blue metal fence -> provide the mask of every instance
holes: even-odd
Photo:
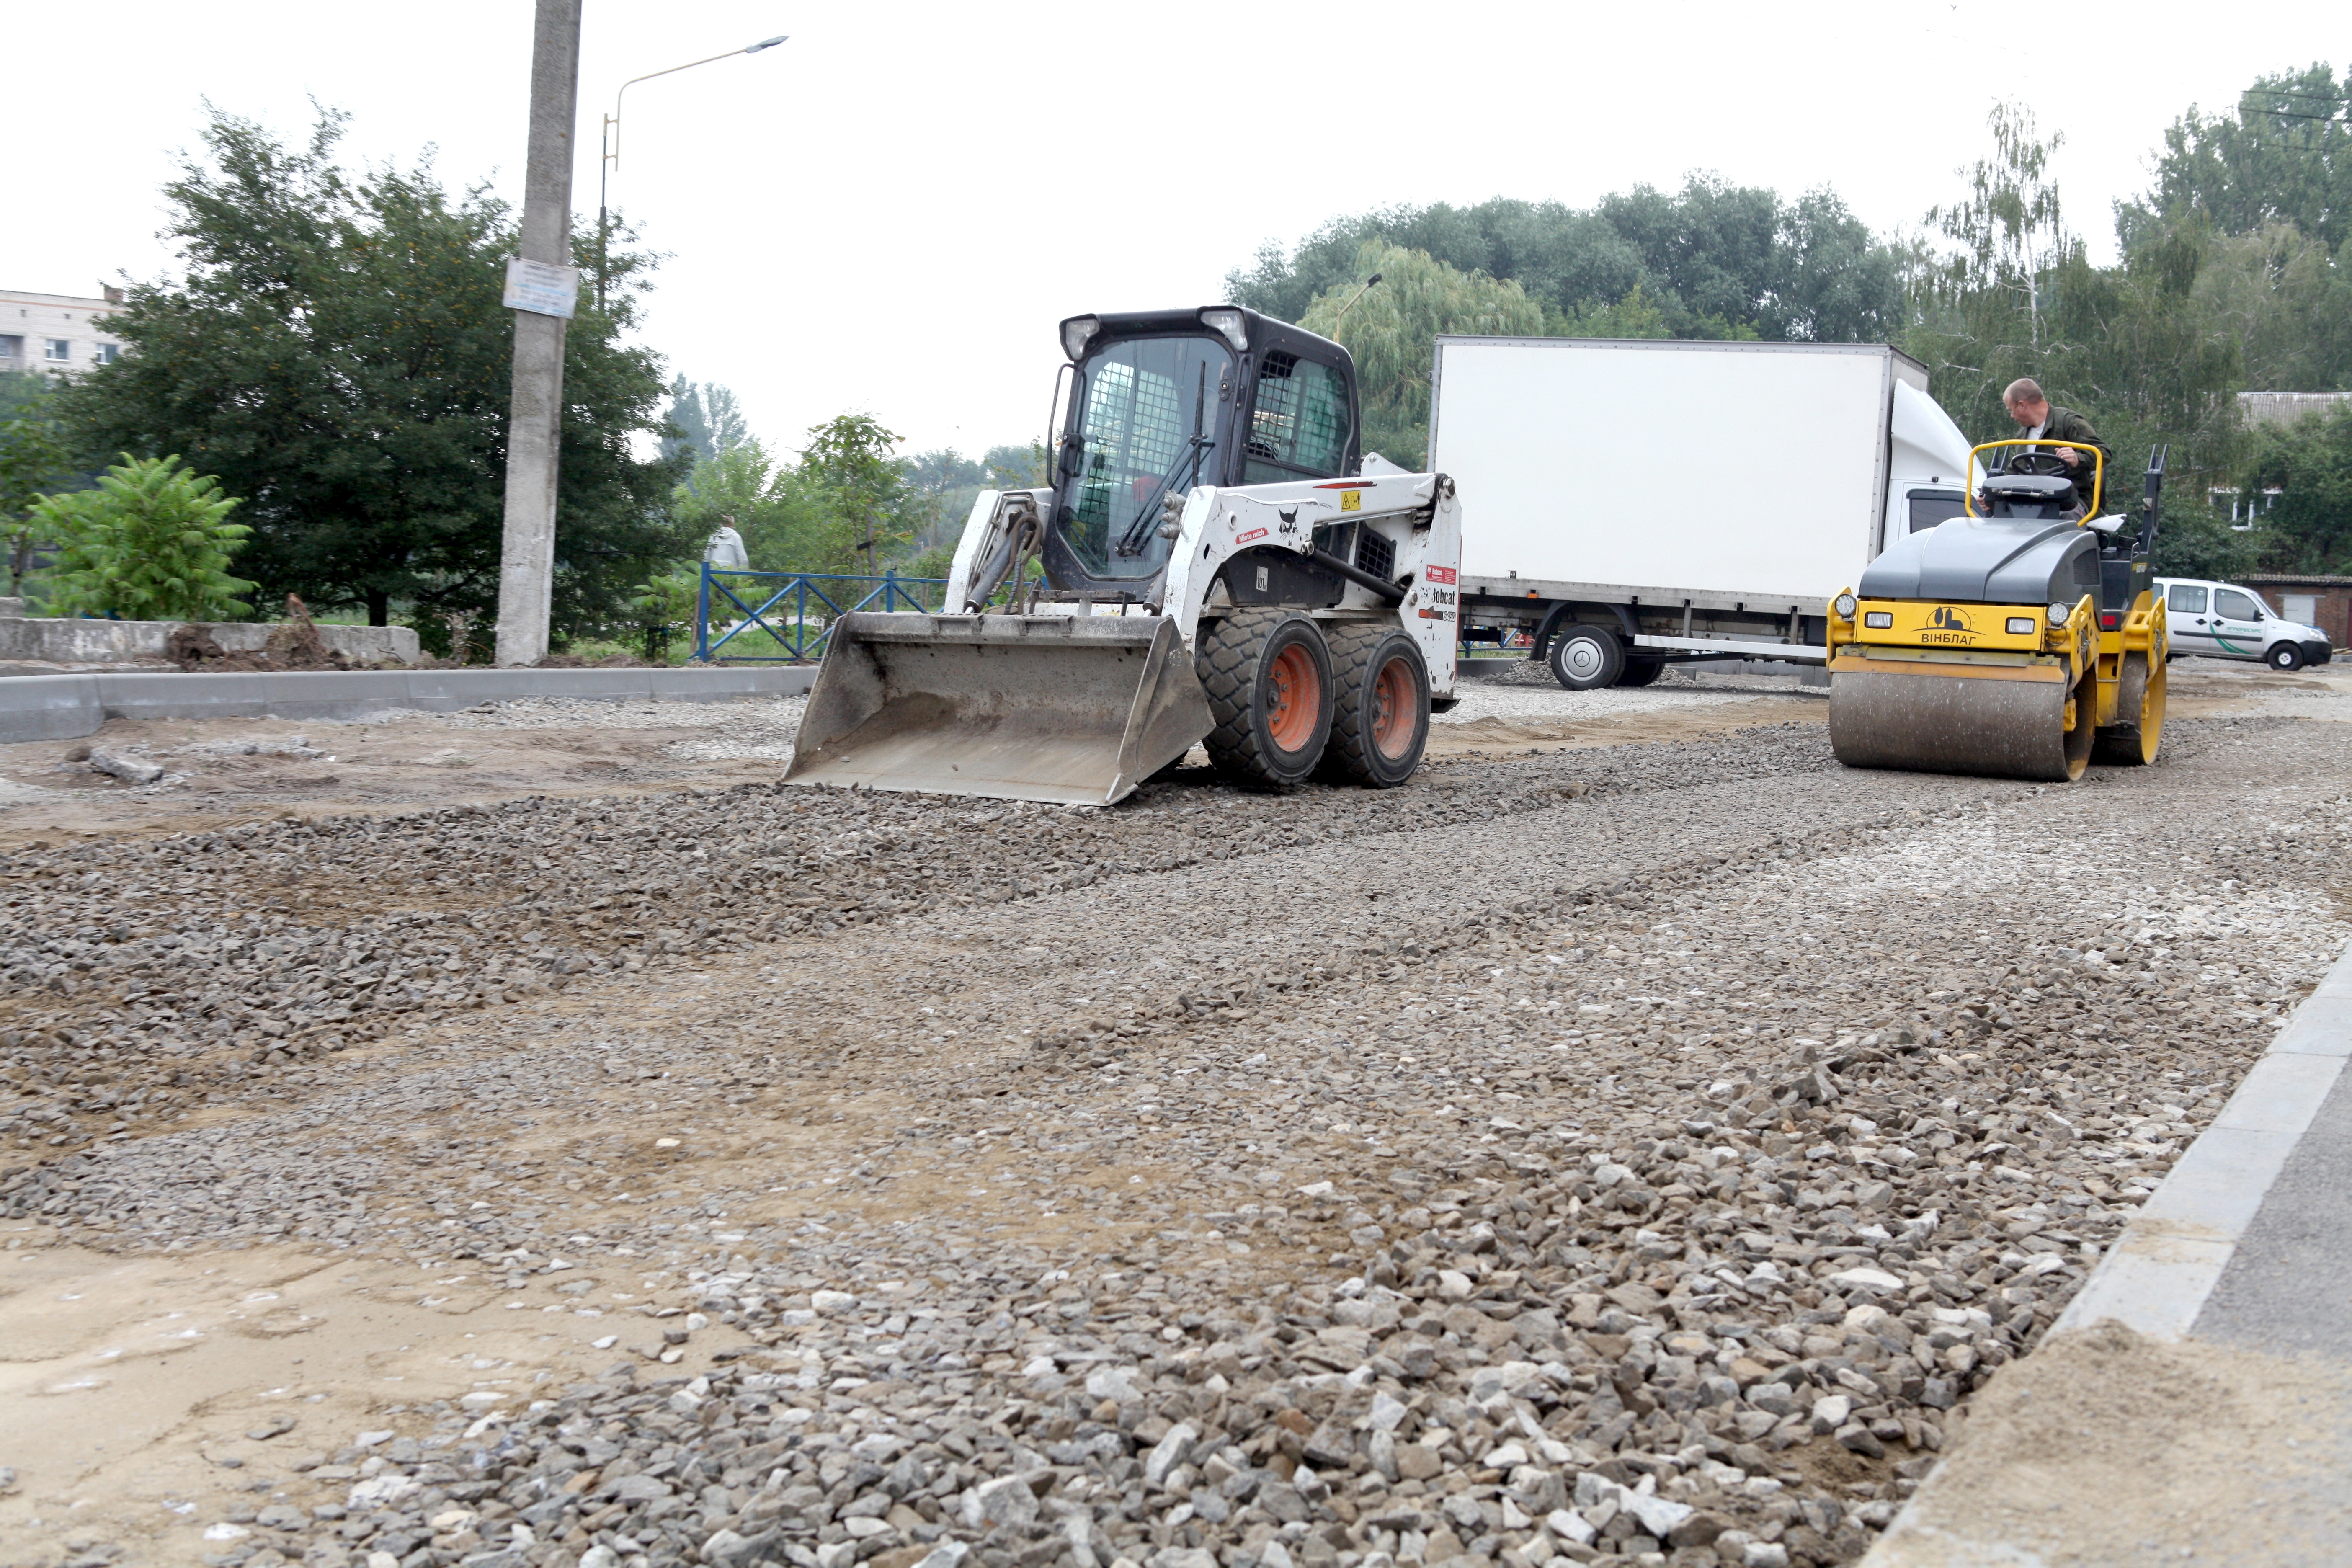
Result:
[[[859,610],[936,612],[945,579],[908,578],[888,571],[879,576],[772,572],[717,568],[702,563],[697,605],[695,662],[807,662],[819,658],[841,615]],[[743,617],[714,638],[711,631],[714,594]],[[820,628],[810,628],[812,604],[824,623]],[[772,615],[782,626],[770,625]]]

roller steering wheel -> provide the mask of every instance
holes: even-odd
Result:
[[[2011,476],[2074,479],[2077,471],[2054,451],[2029,450],[2017,450],[2010,457],[2002,473]]]

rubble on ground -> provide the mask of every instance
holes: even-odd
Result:
[[[369,1432],[276,1436],[252,1506],[205,1522],[217,1568],[795,1563],[796,1568],[1531,1568],[1565,1560],[1765,1565],[1853,1562],[1954,1435],[1973,1391],[2035,1340],[2344,941],[2332,886],[2352,816],[2352,768],[2311,724],[2189,721],[2172,727],[2166,764],[2064,788],[1836,770],[1819,728],[1446,765],[1401,791],[1243,795],[1182,773],[1108,811],[772,787],[290,824],[8,856],[0,973],[18,1000],[0,1027],[0,1211],[116,1249],[280,1241],[490,1275],[523,1308],[607,1318],[609,1362],[384,1410]],[[2257,738],[2276,770],[2252,784],[2229,761]]]

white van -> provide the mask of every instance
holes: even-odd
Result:
[[[2321,628],[2281,618],[2255,592],[2239,585],[2205,580],[2158,578],[2155,585],[2165,600],[2172,656],[2196,655],[2262,662],[2280,671],[2328,663],[2333,654],[2328,637]]]

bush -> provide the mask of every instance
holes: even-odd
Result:
[[[251,605],[236,595],[252,592],[258,584],[229,574],[227,565],[252,531],[226,520],[239,500],[220,495],[216,480],[184,468],[177,456],[137,460],[126,455],[89,490],[42,498],[33,508],[37,527],[61,545],[51,579],[50,605],[57,615],[110,614],[127,619],[202,621],[245,616]]]
[[[2236,529],[2225,516],[2206,506],[2177,503],[2165,507],[2152,561],[2155,575],[2236,581],[2255,570],[2267,540],[2264,531]]]

